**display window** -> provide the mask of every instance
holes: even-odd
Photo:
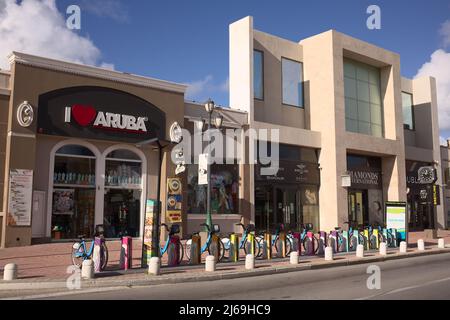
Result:
[[[238,214],[239,212],[238,204],[239,198],[239,176],[238,165],[227,165],[211,164],[211,210],[212,214]],[[198,165],[188,165],[187,171],[188,173],[188,214],[206,214],[207,185],[198,185]]]
[[[82,235],[91,235],[93,231],[95,216],[95,171],[96,159],[93,153],[85,147],[71,145],[60,148],[55,155],[55,162],[53,176],[53,197],[52,224],[51,228],[52,232],[52,238],[56,240],[63,239],[72,239]]]

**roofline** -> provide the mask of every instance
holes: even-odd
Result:
[[[233,109],[229,107],[221,106],[217,106],[220,110],[224,110],[227,112],[232,112],[244,114],[247,114],[248,112],[244,110],[237,109]],[[201,106],[205,107],[204,106],[204,104],[199,102],[187,100],[185,100],[185,103]]]
[[[18,52],[12,52],[8,57],[10,64],[16,63],[31,66],[38,67],[50,70],[60,71],[73,74],[92,77],[129,84],[175,92],[185,94],[188,85],[157,79],[107,69],[64,61],[41,57]]]

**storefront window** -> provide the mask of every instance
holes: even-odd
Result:
[[[96,160],[94,154],[88,149],[81,146],[71,145],[63,147],[56,152],[53,179],[52,228],[52,238],[57,240],[60,239],[73,239],[80,235],[91,236],[93,232],[95,215],[95,166]]]
[[[318,190],[318,186],[306,186],[301,188],[300,193],[301,191],[301,209],[303,224],[307,224],[309,223],[313,224],[314,228],[316,232],[320,230],[319,205]]]
[[[142,162],[136,154],[127,150],[117,150],[112,152],[106,157],[105,168],[105,186],[104,209],[104,225],[106,237],[111,238],[117,238],[124,236],[138,237],[139,233],[141,205],[142,183]]]
[[[238,207],[239,185],[239,174],[237,165],[225,165],[213,164],[211,167],[211,210],[212,214],[236,214],[239,212]],[[198,185],[198,165],[188,165],[188,213],[193,214],[205,214],[207,202],[206,203],[207,185]]]

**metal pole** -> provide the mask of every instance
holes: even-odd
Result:
[[[212,230],[212,226],[211,207],[211,176],[210,169],[211,171],[210,161],[211,153],[210,155],[211,150],[209,148],[208,152],[207,163],[207,210],[206,223],[210,229],[211,230]],[[209,112],[208,125],[208,130],[212,129],[211,128],[211,122],[212,112]],[[210,131],[208,134],[210,135]]]

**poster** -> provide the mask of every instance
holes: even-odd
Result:
[[[389,230],[389,228],[395,228],[398,233],[398,241],[407,241],[407,232],[406,209],[406,202],[386,202],[386,226]]]
[[[74,200],[75,190],[73,189],[55,189],[53,193],[53,214],[56,215],[73,215],[74,213],[74,207],[75,203]]]
[[[33,170],[12,169],[10,170],[9,189],[9,200],[7,225],[15,226],[31,226],[32,197],[33,177]]]
[[[208,183],[208,172],[207,174],[208,166],[208,154],[200,154],[199,157],[199,164],[198,169],[199,167],[198,178],[198,185],[207,185]]]
[[[142,249],[143,264],[148,266],[149,259],[153,256],[159,256],[159,251],[152,255],[153,234],[156,230],[155,221],[156,217],[155,217],[157,209],[156,205],[158,201],[147,199],[146,202],[146,207],[144,225],[144,245]]]
[[[182,186],[180,178],[167,178],[167,203],[166,218],[166,222],[171,223],[182,223]]]

